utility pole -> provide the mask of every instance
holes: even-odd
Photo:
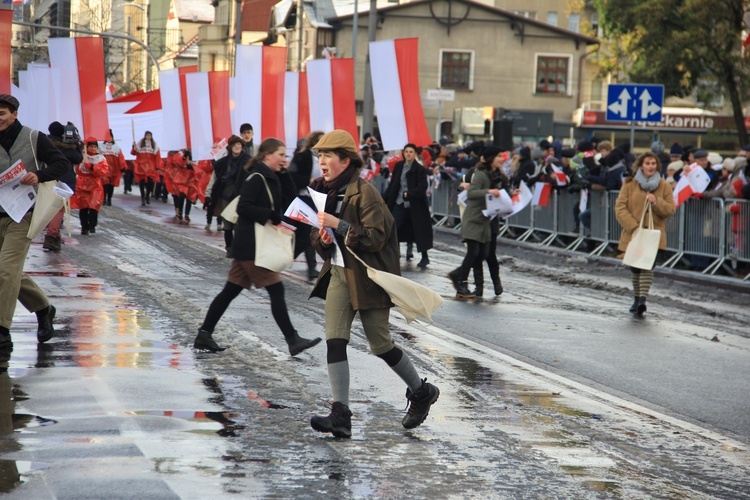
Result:
[[[371,71],[369,49],[369,42],[368,45],[365,66],[365,75],[363,105],[363,132],[374,132],[374,105],[373,92],[371,80]],[[368,15],[368,42],[375,41],[377,14],[377,4],[376,0],[370,0],[370,9]]]

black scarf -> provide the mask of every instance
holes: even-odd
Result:
[[[327,193],[325,213],[336,214],[338,192],[348,186],[357,173],[358,169],[353,165],[349,165],[341,174],[331,181],[327,181],[322,177],[315,179],[310,186],[317,192]]]
[[[16,119],[6,130],[0,133],[0,144],[10,155],[10,150],[17,138],[22,128],[22,126],[18,120]]]

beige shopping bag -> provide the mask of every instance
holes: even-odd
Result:
[[[36,238],[44,229],[58,212],[65,206],[67,215],[69,219],[70,210],[69,205],[69,199],[74,192],[66,184],[58,181],[48,181],[50,182],[39,183],[38,188],[37,195],[27,236],[30,240]]]
[[[369,278],[386,291],[397,308],[404,316],[409,324],[421,316],[432,322],[431,316],[443,302],[443,298],[437,293],[422,285],[401,276],[378,270],[368,265],[348,247],[346,249],[361,263],[366,267]]]
[[[276,272],[280,272],[287,268],[291,267],[294,261],[294,257],[295,235],[293,227],[282,224],[274,225],[269,221],[264,225],[255,222],[255,265]]]
[[[639,227],[635,230],[626,250],[623,260],[624,265],[640,269],[649,270],[653,268],[657,253],[659,248],[661,237],[661,230],[654,230],[652,209],[650,203],[646,202]],[[644,219],[648,211],[649,221],[648,228],[643,228]]]

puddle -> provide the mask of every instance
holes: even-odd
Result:
[[[139,411],[127,412],[127,414],[136,415],[161,416],[171,418],[177,418],[192,421],[204,422],[211,421],[216,422],[222,425],[222,429],[215,432],[223,437],[232,437],[236,436],[236,431],[244,428],[244,426],[236,424],[235,419],[239,418],[240,414],[234,413],[195,411],[176,411],[166,410],[164,411],[154,410]]]

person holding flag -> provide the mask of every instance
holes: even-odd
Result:
[[[150,131],[146,131],[143,138],[137,143],[134,141],[132,147],[131,154],[135,156],[134,165],[134,177],[135,183],[139,185],[141,197],[141,206],[150,205],[150,198],[154,188],[154,184],[159,178],[158,172],[162,167],[162,161],[159,148]]]
[[[75,169],[77,176],[75,193],[71,199],[71,208],[79,208],[79,215],[81,226],[81,235],[95,234],[98,221],[98,213],[104,201],[105,195],[102,179],[106,178],[109,174],[109,166],[104,156],[99,151],[99,144],[96,138],[88,137],[85,142],[85,150],[83,160]]]
[[[102,179],[105,196],[104,205],[111,206],[112,202],[112,197],[114,193],[114,188],[119,186],[122,174],[127,168],[126,160],[120,148],[116,143],[110,129],[109,139],[101,142],[100,147],[101,152],[108,163],[109,170],[108,175]]]
[[[626,179],[616,201],[615,212],[618,221],[622,227],[618,248],[624,254],[633,236],[634,231],[640,227],[640,222],[647,203],[651,204],[654,225],[654,229],[661,231],[660,250],[666,249],[666,220],[674,214],[676,210],[671,187],[667,181],[661,177],[661,168],[659,159],[653,152],[647,152],[638,157],[634,165],[634,175]],[[630,268],[635,300],[629,311],[641,317],[647,310],[646,301],[653,279],[653,270]]]

